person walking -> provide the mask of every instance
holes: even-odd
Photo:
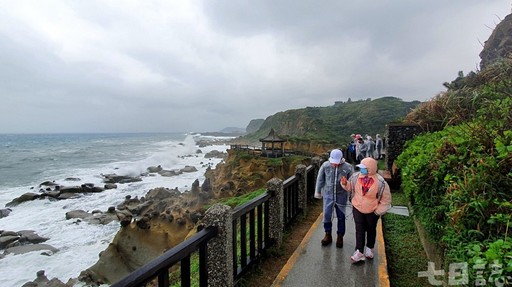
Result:
[[[377,160],[379,160],[383,157],[382,156],[383,140],[382,139],[380,135],[381,134],[376,134],[376,143]]]
[[[366,144],[362,138],[358,138],[356,145],[356,164],[359,164],[363,158],[364,160],[365,156],[366,158],[367,146]]]
[[[337,232],[336,247],[339,248],[343,248],[343,239],[345,232],[345,215],[344,210],[347,203],[348,193],[341,186],[341,178],[344,177],[346,178],[351,176],[353,172],[353,168],[352,165],[345,162],[342,151],[338,149],[335,149],[330,152],[330,158],[322,164],[318,172],[314,197],[319,199],[323,197],[323,224],[325,235],[321,242],[321,246],[326,246],[332,243],[332,233],[333,209],[335,210],[337,218]]]
[[[377,225],[379,218],[391,207],[391,194],[389,186],[385,180],[377,172],[377,160],[369,157],[364,159],[357,166],[360,170],[347,179],[346,177],[342,177],[341,182],[341,187],[351,193],[351,200],[356,231],[356,249],[351,257],[352,263],[363,261],[367,258],[372,260],[374,256],[373,250],[376,239]]]
[[[356,136],[355,134],[351,134],[351,141],[348,143],[346,160],[348,163],[353,164],[356,162]]]
[[[366,144],[367,146],[367,153],[366,157],[376,158],[375,157],[374,153],[375,151],[375,146],[376,146],[374,141],[372,137],[370,136],[368,136]]]

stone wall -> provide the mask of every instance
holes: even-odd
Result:
[[[388,124],[386,134],[386,143],[385,147],[386,153],[385,161],[387,170],[391,171],[392,177],[396,177],[395,171],[393,169],[393,163],[402,152],[405,144],[408,140],[412,139],[417,135],[423,132],[423,131],[419,125],[413,124],[395,123],[397,124]]]

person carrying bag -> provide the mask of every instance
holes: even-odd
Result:
[[[353,214],[356,231],[356,249],[351,257],[352,263],[363,261],[367,258],[372,260],[374,256],[373,251],[376,239],[377,224],[380,216],[386,213],[391,206],[391,194],[389,185],[385,181],[377,172],[377,160],[369,157],[363,159],[360,164],[356,165],[361,171],[354,173],[348,180],[345,176],[341,178],[341,186],[350,193],[350,201],[353,207]]]

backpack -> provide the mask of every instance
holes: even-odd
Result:
[[[380,203],[385,187],[385,180],[381,175],[377,173],[377,177],[379,182],[378,191],[376,197],[377,198],[379,203]],[[357,182],[360,172],[356,172],[349,178],[352,188],[354,188]],[[349,198],[349,202],[353,201],[352,200],[353,192],[350,192]]]
[[[355,145],[351,143],[350,143],[348,147],[348,151],[352,153],[356,152],[355,151]]]

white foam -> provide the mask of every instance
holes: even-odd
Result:
[[[197,147],[192,136],[188,136],[181,146],[175,142],[164,143],[157,143],[158,150],[154,153],[149,154],[143,159],[131,162],[117,162],[108,164],[104,166],[70,170],[55,175],[56,182],[66,185],[74,185],[74,183],[63,181],[67,177],[80,177],[80,183],[89,182],[102,186],[102,179],[100,174],[115,173],[119,175],[129,175],[134,176],[146,171],[149,166],[160,165],[165,169],[180,169],[187,165],[196,167],[198,171],[171,177],[163,177],[159,175],[142,177],[143,181],[125,184],[119,184],[117,189],[84,195],[79,198],[58,201],[38,200],[23,203],[12,208],[10,215],[0,219],[0,230],[18,231],[23,230],[34,230],[38,235],[51,238],[46,243],[60,250],[56,253],[50,256],[41,255],[41,251],[32,252],[18,255],[8,255],[0,261],[0,286],[20,286],[29,281],[33,281],[36,277],[36,272],[43,269],[49,279],[56,277],[65,283],[71,278],[76,278],[81,272],[97,262],[99,253],[107,247],[119,229],[119,222],[114,222],[107,225],[93,225],[75,220],[65,220],[65,213],[72,210],[82,209],[89,212],[96,209],[105,211],[111,206],[115,206],[124,200],[126,195],[143,197],[149,189],[159,187],[177,188],[181,191],[189,189],[194,180],[204,181],[205,164],[210,163],[214,166],[222,160],[218,159],[205,159],[203,155],[212,150],[224,151],[229,147],[225,145],[218,145],[201,148],[202,153],[197,154]],[[0,191],[0,204],[4,204],[28,191],[28,187],[19,187]]]

